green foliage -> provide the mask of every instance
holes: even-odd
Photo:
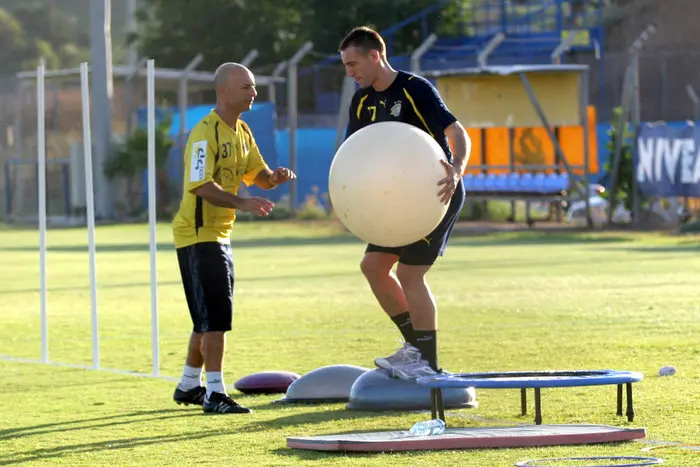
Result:
[[[510,218],[511,212],[510,203],[506,201],[490,201],[486,203],[479,201],[470,201],[468,200],[460,213],[459,219],[463,221],[482,221],[505,222]]]
[[[306,38],[300,34],[307,26],[302,25],[302,15],[306,8],[300,8],[297,0],[259,0],[248,2],[233,0],[207,0],[206,5],[188,0],[143,0],[137,19],[140,25],[137,40],[141,53],[155,59],[160,67],[183,67],[200,52],[204,55],[204,61],[199,67],[203,69],[213,69],[224,61],[241,60],[253,47],[260,51],[259,61],[266,61],[280,57],[289,58],[301,45]]]
[[[121,144],[115,145],[112,152],[106,162],[104,168],[104,174],[110,180],[120,177],[131,178],[147,169],[148,162],[147,158],[148,150],[148,134],[146,128],[138,128]],[[168,133],[171,125],[171,118],[165,118],[156,125],[155,138],[155,147],[156,165],[158,169],[162,168],[173,145]]]
[[[436,0],[358,0],[349,3],[343,0],[207,0],[206,5],[188,0],[143,0],[138,16],[139,32],[131,39],[136,41],[142,54],[154,58],[161,67],[183,67],[200,52],[205,56],[201,69],[213,69],[224,61],[239,60],[255,47],[260,53],[256,63],[273,64],[290,58],[305,41],[311,41],[316,45],[306,61],[317,61],[321,55],[337,54],[337,47],[344,34],[355,26],[366,25],[383,30],[434,4]],[[436,30],[441,34],[456,33],[462,1],[451,2],[444,12],[437,10],[426,18],[428,30]],[[420,44],[422,24],[416,21],[395,34],[392,44],[394,54],[408,53]],[[236,40],[231,40],[231,31],[235,31]]]
[[[62,0],[58,2],[47,0],[0,0],[0,42],[3,46],[0,57],[5,59],[0,62],[3,72],[15,72],[35,66],[40,57],[44,57],[48,69],[76,66],[89,52],[89,24],[84,2],[76,0]]]
[[[0,64],[8,71],[15,72],[21,70],[23,58],[27,52],[28,46],[24,30],[21,24],[14,15],[0,7],[0,43],[2,46],[0,49]]]
[[[634,173],[633,154],[633,133],[629,124],[625,121],[622,137],[618,133],[619,122],[622,117],[622,109],[618,107],[614,109],[611,126],[608,132],[609,140],[607,147],[610,157],[604,166],[604,168],[611,178],[613,176],[613,172],[615,153],[615,148],[621,138],[622,142],[620,157],[620,164],[616,188],[616,202],[624,202],[624,207],[630,211],[632,210],[633,198],[632,186]],[[609,189],[600,196],[609,198],[610,194]]]

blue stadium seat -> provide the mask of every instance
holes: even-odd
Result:
[[[475,192],[484,191],[485,189],[485,176],[483,173],[479,173],[474,176],[472,184],[472,191],[477,191]]]
[[[487,191],[492,192],[497,190],[495,188],[496,184],[496,174],[490,173],[488,173],[485,178],[484,188],[486,192]]]
[[[521,179],[520,173],[516,172],[507,175],[507,181],[505,191],[512,192],[517,192],[519,189],[520,177]]]
[[[533,174],[528,172],[523,174],[520,178],[518,182],[517,189],[521,192],[529,192],[533,191]]]

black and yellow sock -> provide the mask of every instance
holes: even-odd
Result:
[[[414,338],[414,344],[420,351],[422,356],[435,371],[438,371],[437,348],[436,331],[413,330]]]
[[[411,321],[409,312],[405,312],[398,315],[391,317],[392,321],[396,324],[406,342],[413,344],[414,336],[414,332]]]

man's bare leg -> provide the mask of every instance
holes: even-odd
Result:
[[[185,365],[178,387],[182,390],[187,391],[202,386],[201,381],[201,376],[204,359],[201,348],[202,340],[202,333],[193,332],[190,337]]]
[[[398,259],[397,255],[381,252],[370,252],[365,254],[360,266],[363,273],[367,280],[374,295],[382,308],[400,330],[406,342],[412,343],[413,333],[407,300],[397,277],[392,270]]]
[[[223,376],[223,364],[225,345],[225,332],[204,332],[202,342],[202,350],[207,381],[207,398],[214,392],[227,394]]]
[[[410,311],[411,321],[413,325],[414,345],[420,350],[423,357],[434,370],[438,370],[436,331],[437,333],[437,305],[431,290],[426,280],[426,275],[431,266],[422,266],[399,264],[397,268],[397,277],[402,289]]]

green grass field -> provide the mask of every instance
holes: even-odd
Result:
[[[648,428],[647,442],[549,448],[350,455],[297,451],[286,448],[286,437],[363,430],[406,429],[429,413],[367,413],[346,410],[343,403],[314,406],[280,406],[272,402],[282,396],[233,396],[256,411],[244,416],[203,416],[197,408],[183,408],[172,403],[173,381],[55,366],[0,360],[0,370],[5,377],[0,392],[0,465],[225,465],[248,466],[313,465],[406,465],[513,466],[517,461],[549,457],[616,456],[659,456],[672,466],[700,466],[700,451],[687,448],[641,452],[651,441],[700,444],[700,316],[698,290],[700,241],[696,238],[624,233],[568,234],[506,233],[456,237],[429,277],[439,304],[439,345],[441,366],[450,371],[486,371],[611,368],[644,372],[645,380],[635,385],[636,420],[631,424],[616,415],[614,386],[544,390],[543,395],[544,423],[595,423]],[[328,225],[256,222],[236,225],[234,245],[237,278],[234,330],[229,336],[226,357],[226,384],[255,371],[277,369],[305,373],[324,365],[344,363],[371,367],[374,357],[390,353],[397,347],[399,334],[374,301],[358,267],[364,245]],[[149,263],[147,225],[97,228],[97,259],[101,354],[103,367],[148,373],[151,369]],[[48,232],[48,305],[51,361],[91,365],[90,300],[86,230],[68,229]],[[35,230],[3,229],[0,233],[4,264],[0,271],[0,354],[39,360],[40,348],[38,235]],[[159,225],[158,282],[162,374],[179,378],[190,327],[169,227]],[[532,414],[520,417],[519,390],[478,390],[479,409],[449,410],[451,425],[490,426],[508,423],[532,423]],[[656,374],[662,365],[676,365],[678,375],[662,378]]]

